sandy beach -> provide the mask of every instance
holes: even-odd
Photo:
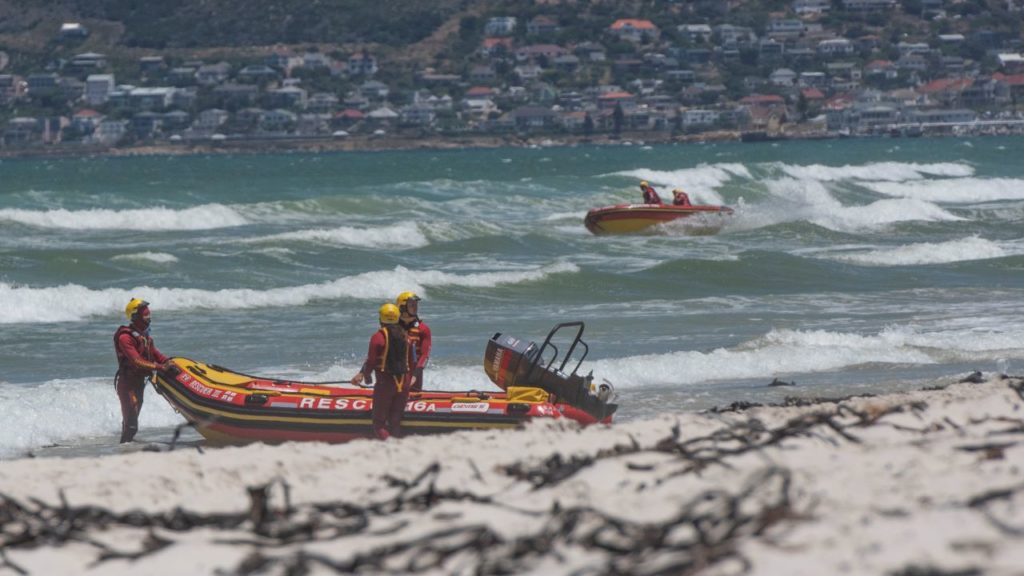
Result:
[[[96,458],[39,458],[0,462],[0,493],[4,497],[0,574],[150,574],[521,573],[544,574],[1021,574],[1024,494],[1024,380],[986,373],[963,383],[953,377],[917,392],[775,407],[740,406],[583,429],[554,421],[536,422],[523,430],[356,442],[343,445],[299,444],[141,451]]]

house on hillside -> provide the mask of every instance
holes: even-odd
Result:
[[[786,68],[779,68],[771,73],[768,80],[775,86],[787,88],[794,86],[798,77],[797,73],[790,69]]]
[[[489,57],[497,57],[506,55],[512,53],[514,45],[513,39],[508,37],[488,37],[483,39],[479,51],[482,56]]]
[[[794,12],[800,16],[812,16],[822,14],[831,10],[832,4],[832,0],[794,0],[792,7]]]
[[[58,32],[57,37],[58,41],[76,40],[80,40],[88,37],[90,32],[87,28],[80,23],[74,22],[68,22],[62,24]]]
[[[695,44],[709,44],[712,39],[713,32],[709,24],[683,24],[677,26],[677,31],[689,42]]]
[[[489,18],[484,27],[484,34],[487,36],[507,36],[513,33],[517,24],[517,20],[515,17],[503,16]]]
[[[546,61],[549,65],[555,58],[568,54],[567,50],[560,46],[552,44],[535,44],[519,48],[515,52],[516,61],[523,62],[531,61],[536,62]]]
[[[113,74],[94,74],[87,77],[85,84],[84,99],[89,106],[99,106],[106,103],[110,94],[115,89],[115,79]]]
[[[124,139],[128,131],[129,120],[104,119],[86,140],[87,143],[112,145]]]
[[[350,76],[374,76],[379,70],[377,58],[363,50],[363,51],[350,57],[347,62],[347,69]]]
[[[276,133],[280,133],[287,132],[295,128],[298,122],[298,115],[288,110],[280,109],[265,111],[258,122],[259,129],[265,132]]]
[[[203,65],[198,68],[195,73],[196,80],[200,85],[207,86],[214,86],[222,83],[230,77],[231,67],[229,63],[223,61],[215,64]]]
[[[549,16],[539,15],[531,19],[527,26],[527,35],[532,36],[540,36],[557,34],[560,30],[557,20]]]
[[[105,116],[97,111],[92,109],[83,109],[73,113],[70,126],[77,132],[82,135],[92,134],[103,120]]]
[[[849,11],[857,12],[880,11],[893,9],[897,4],[897,0],[841,0],[844,8]]]
[[[608,33],[622,40],[638,43],[645,43],[654,42],[658,40],[660,36],[660,30],[650,20],[636,19],[618,19],[608,28]]]
[[[88,51],[87,53],[78,54],[73,57],[69,63],[69,66],[80,70],[99,70],[107,67],[107,60],[105,55]]]

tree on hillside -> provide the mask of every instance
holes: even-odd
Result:
[[[624,122],[624,112],[622,108],[620,103],[617,103],[613,112],[613,132],[618,135],[621,131]]]

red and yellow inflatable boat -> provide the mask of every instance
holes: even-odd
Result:
[[[719,217],[733,214],[732,207],[713,205],[693,205],[681,206],[666,204],[621,204],[591,209],[584,218],[585,227],[594,235],[636,233],[645,231],[659,224],[665,224],[679,219],[703,216],[694,222],[697,233],[706,233],[717,231],[724,223]]]
[[[251,442],[320,441],[336,443],[371,437],[372,390],[249,376],[214,365],[183,358],[173,358],[169,369],[157,373],[152,380],[155,389],[209,441],[222,444],[235,444]],[[460,430],[514,428],[534,418],[567,418],[583,424],[609,423],[618,405],[610,403],[612,393],[610,385],[593,386],[592,376],[582,377],[575,373],[586,354],[586,346],[580,338],[584,326],[579,322],[556,325],[542,346],[497,333],[489,342],[485,356],[485,371],[501,391],[428,392],[412,393],[406,406],[402,424],[403,435],[431,434]],[[551,339],[563,327],[579,328],[562,362],[556,367],[558,351]],[[578,344],[584,350],[571,373],[563,372]]]

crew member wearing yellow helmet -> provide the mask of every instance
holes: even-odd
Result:
[[[643,195],[643,204],[661,204],[663,203],[660,197],[654,188],[646,181],[641,181],[640,185]]]
[[[372,420],[373,434],[383,441],[392,436],[401,437],[401,421],[410,390],[416,379],[411,373],[413,363],[412,348],[405,331],[399,323],[400,313],[398,306],[387,302],[379,308],[379,317],[380,327],[370,339],[367,357],[360,371],[351,380],[352,385],[360,385],[365,381],[372,385],[376,376],[373,394]]]
[[[413,367],[413,374],[416,383],[412,386],[412,391],[421,391],[423,387],[423,369],[428,360],[432,345],[431,332],[429,326],[418,317],[418,303],[422,299],[412,291],[405,291],[398,295],[395,301],[401,313],[399,323],[405,329],[414,348],[415,354],[415,363]]]
[[[122,416],[122,429],[120,443],[131,442],[138,430],[138,417],[141,411],[146,379],[153,371],[164,369],[170,360],[156,348],[150,333],[151,314],[148,302],[134,297],[126,306],[125,313],[129,323],[118,328],[114,335],[114,345],[118,363],[118,369],[115,379],[115,388],[120,401]]]

